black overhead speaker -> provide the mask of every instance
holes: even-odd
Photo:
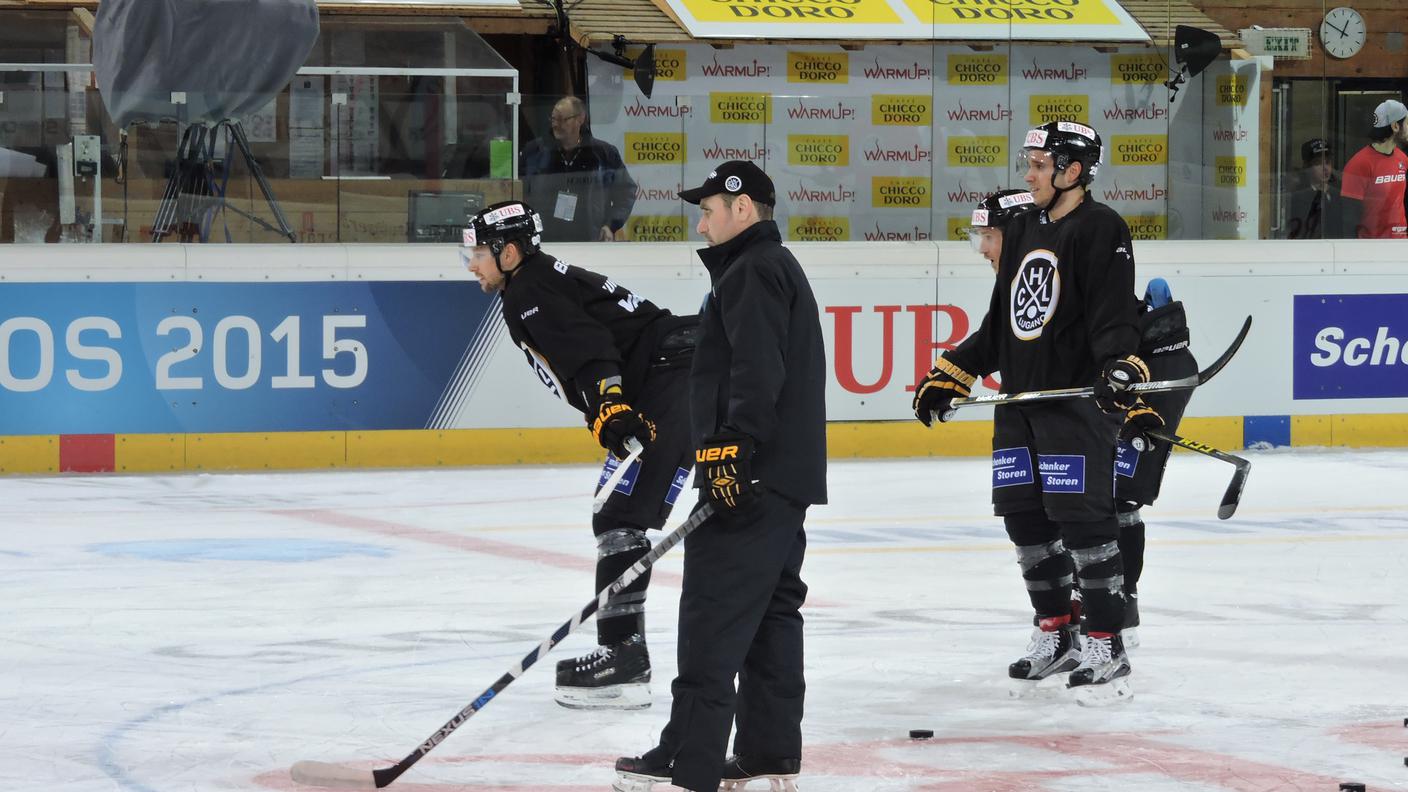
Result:
[[[612,41],[613,52],[587,48],[587,52],[605,61],[633,70],[635,83],[647,99],[651,97],[656,76],[655,44],[647,45],[637,58],[633,59],[626,56],[625,50],[631,43],[624,36],[616,35]]]
[[[99,90],[108,112],[119,128],[135,121],[153,121],[180,116],[186,122],[213,124],[258,110],[283,89],[306,60],[319,35],[319,19],[314,0],[105,0],[98,7],[93,34],[93,59]],[[177,108],[171,94],[185,93],[184,106]]]
[[[1178,25],[1175,30],[1173,56],[1180,69],[1164,84],[1171,90],[1171,99],[1176,95],[1180,86],[1188,80],[1204,71],[1221,53],[1222,45],[1218,35],[1209,31],[1187,25]]]

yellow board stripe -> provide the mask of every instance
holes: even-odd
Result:
[[[604,454],[585,428],[529,428],[513,429],[288,432],[184,434],[121,434],[114,436],[116,472],[165,472],[187,470],[261,470],[589,463],[602,461]],[[927,429],[916,421],[828,423],[829,456],[834,459],[987,456],[991,450],[992,423],[985,421],[950,422]],[[1408,414],[1291,416],[1290,436],[1292,446],[1353,447],[1408,447]],[[60,441],[57,435],[0,436],[0,474],[58,473]],[[1242,417],[1184,418],[1179,434],[1231,452],[1244,447]]]

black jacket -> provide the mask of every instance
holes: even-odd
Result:
[[[521,158],[521,175],[525,188],[525,201],[538,210],[544,221],[544,239],[557,242],[574,241],[596,241],[603,225],[617,232],[627,223],[635,202],[637,186],[629,174],[619,152],[613,145],[595,138],[583,129],[581,142],[571,155],[566,155],[553,137],[532,141],[525,146]],[[564,193],[571,196],[561,207],[565,215],[567,207],[571,206],[571,216],[559,216],[559,196]]]
[[[509,276],[502,296],[502,313],[512,339],[522,350],[544,386],[585,414],[592,408],[582,391],[595,392],[595,383],[607,377],[621,375],[623,393],[628,402],[641,388],[660,337],[677,323],[670,313],[639,297],[602,275],[564,263],[541,251],[526,258]]]
[[[726,243],[698,251],[711,277],[711,291],[705,303],[691,375],[691,414],[694,443],[717,431],[742,432],[757,441],[752,473],[763,485],[794,502],[809,504],[826,503],[826,436],[825,413],[826,360],[818,309],[810,284],[795,258],[783,245],[775,222],[762,220]]]
[[[1131,236],[1126,223],[1113,209],[1087,196],[1072,212],[1053,222],[1045,211],[1029,212],[1015,218],[1006,229],[997,279],[987,313],[975,333],[944,357],[965,371],[980,376],[1000,371],[1003,393],[1092,385],[1107,360],[1136,353],[1140,339],[1138,305],[1131,297],[1134,292],[1134,265]]]

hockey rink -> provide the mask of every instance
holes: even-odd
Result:
[[[1362,781],[1370,791],[1408,789],[1408,451],[1245,451],[1254,466],[1242,507],[1230,522],[1214,518],[1232,466],[1197,455],[1174,456],[1159,506],[1145,510],[1150,544],[1141,591],[1142,645],[1132,651],[1134,700],[1106,709],[1082,709],[1059,690],[1035,699],[1010,700],[1004,670],[1026,647],[1030,616],[1012,549],[988,507],[987,459],[839,462],[830,467],[831,502],[809,518],[806,749],[799,788],[805,792],[1335,792],[1342,781]],[[588,525],[596,468],[576,466],[380,472],[1,478],[0,779],[6,789],[38,792],[296,790],[287,768],[302,759],[385,767],[410,752],[590,598],[595,547]],[[572,712],[551,701],[553,663],[594,644],[594,628],[586,625],[389,788],[475,792],[606,792],[615,758],[653,746],[668,710],[681,556],[665,557],[652,587],[648,625],[655,664],[654,707],[640,712]],[[909,729],[933,729],[934,739],[910,740]]]

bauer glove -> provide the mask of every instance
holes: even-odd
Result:
[[[977,377],[962,370],[942,356],[935,360],[934,365],[917,387],[912,405],[917,418],[927,427],[931,426],[932,422],[936,417],[940,422],[947,421],[953,398],[967,398],[971,393],[971,388]]]
[[[1103,411],[1109,414],[1126,413],[1134,407],[1139,398],[1138,394],[1129,389],[1134,385],[1150,381],[1150,372],[1148,366],[1137,355],[1130,355],[1126,357],[1111,359],[1104,365],[1101,375],[1094,385],[1096,405]]]
[[[630,453],[626,447],[627,441],[633,438],[646,448],[656,437],[655,425],[624,401],[618,377],[613,377],[599,382],[596,397],[596,415],[590,428],[597,442],[617,459],[625,459]]]
[[[750,504],[758,498],[758,489],[751,476],[751,461],[755,448],[754,439],[742,433],[724,432],[705,437],[696,452],[696,478],[706,490],[708,500],[717,508],[734,511]]]
[[[1125,421],[1119,432],[1119,440],[1130,443],[1140,453],[1153,448],[1153,439],[1147,432],[1164,429],[1166,423],[1156,410],[1150,406],[1141,398],[1137,398],[1135,404],[1126,414]]]

